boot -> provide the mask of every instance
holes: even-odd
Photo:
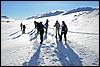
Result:
[[[42,44],[42,42],[39,43]]]

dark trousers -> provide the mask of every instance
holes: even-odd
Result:
[[[25,33],[25,29],[23,29],[22,33]]]
[[[39,33],[39,28],[37,28],[37,33]]]
[[[22,28],[21,26],[21,30],[22,32]]]
[[[61,32],[60,41],[62,41],[62,36],[64,33],[65,42],[66,40],[66,36],[67,32]]]
[[[36,29],[36,24],[35,27]]]
[[[43,34],[45,33],[41,32],[40,33],[40,38],[41,42],[40,43],[44,42],[43,41]]]
[[[49,29],[46,29],[46,34],[48,30]]]

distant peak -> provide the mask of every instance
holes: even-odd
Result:
[[[1,20],[2,22],[5,21],[14,21],[14,19],[12,18],[10,18],[6,16],[1,16]]]
[[[68,11],[64,14],[62,15],[64,15],[77,12],[84,11],[89,11],[98,10],[99,8],[87,7],[78,7],[80,8],[76,8]]]
[[[10,19],[6,16],[1,16],[1,18]]]
[[[35,18],[36,19],[46,17],[54,16],[59,15],[65,12],[65,10],[56,10],[54,11],[46,12],[39,14],[38,15],[27,18],[28,19],[26,20]]]

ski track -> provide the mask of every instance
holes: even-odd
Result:
[[[53,66],[57,65],[60,66],[83,66],[83,64],[87,66],[89,66],[89,64],[95,66],[99,65],[99,61],[98,54],[96,54],[93,50],[92,52],[89,48],[82,46],[84,45],[79,45],[76,43],[72,41],[68,40],[67,43],[67,44],[60,43],[56,38],[55,41],[52,41],[47,38],[47,36],[50,36],[54,39],[54,34],[53,34],[49,32],[48,33],[47,35],[45,33],[44,38],[44,44],[39,44],[39,41],[36,40],[40,38],[39,37],[37,33],[36,35],[36,29],[33,29],[29,32],[25,34],[29,34],[30,38],[31,45],[29,46],[24,47],[19,49],[7,54],[7,55],[4,56],[5,57],[7,57],[11,59],[7,59],[3,58],[3,56],[2,57],[1,59],[6,60],[2,62],[2,65],[9,66],[23,66],[21,65],[26,66],[50,66],[48,65]],[[20,35],[18,35],[21,31],[17,31],[17,32],[10,34],[9,37],[13,39],[19,38],[22,34]],[[90,34],[88,33],[84,33],[69,31],[71,33],[86,34]],[[97,35],[99,34],[94,34],[90,33],[91,36],[91,34],[93,35]],[[87,60],[85,59],[88,59],[87,63],[83,61],[86,61]],[[52,29],[54,28],[49,28]],[[16,34],[17,36],[15,37]],[[49,61],[49,65],[48,63]],[[18,64],[20,65],[17,65]]]
[[[73,33],[82,34],[93,35],[100,35],[97,33],[91,33],[83,32],[79,32],[69,31],[67,32]]]

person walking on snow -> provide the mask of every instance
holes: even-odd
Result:
[[[22,23],[20,24],[21,30],[22,32],[22,28],[23,24]]]
[[[44,28],[45,28],[43,24],[42,23],[41,21],[40,23],[40,29],[39,27],[40,35],[40,40],[41,40],[40,44],[42,44],[43,40]]]
[[[45,24],[46,32],[46,34],[48,29],[49,23],[48,25],[49,20],[47,19]]]
[[[56,26],[56,34],[55,38],[57,38],[57,33],[60,37],[59,31],[60,25],[58,21],[59,20],[57,20],[54,26],[55,28]]]
[[[23,27],[22,34],[26,33],[25,32],[25,30],[26,26],[24,24]]]
[[[68,30],[67,26],[64,21],[62,21],[61,30],[60,41],[61,43],[62,39],[62,35],[64,34],[65,41],[66,43],[66,35]]]

